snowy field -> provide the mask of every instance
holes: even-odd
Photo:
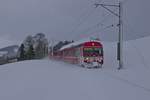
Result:
[[[149,63],[150,55],[150,47],[146,45],[150,42],[150,37],[137,40],[129,41],[124,44],[124,69],[117,71],[118,63],[116,60],[116,43],[104,43],[104,50],[105,56],[104,65],[102,69],[88,69],[82,68],[78,66],[69,64],[62,62],[56,61],[52,61],[48,59],[27,61],[10,64],[0,66],[0,100],[150,100],[150,61]]]

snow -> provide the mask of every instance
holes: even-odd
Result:
[[[62,50],[76,46],[83,44],[83,43],[91,41],[99,42],[101,41],[90,38],[85,38],[87,39],[82,39],[78,41],[71,43],[62,47],[60,50]]]
[[[105,56],[104,64],[102,69],[89,69],[83,68],[78,66],[58,61],[48,60],[50,59],[37,60],[25,61],[4,65],[0,66],[0,96],[1,100],[150,100],[150,64],[149,60],[150,56],[150,47],[145,44],[150,43],[150,37],[137,40],[127,41],[124,45],[124,68],[121,70],[117,70],[118,64],[116,60],[116,43],[103,43]]]
[[[7,51],[0,51],[0,55],[4,55],[8,53]]]
[[[15,43],[11,41],[4,38],[0,38],[0,49],[8,46],[14,45]]]

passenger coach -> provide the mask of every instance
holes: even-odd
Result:
[[[100,41],[98,40],[88,40],[84,41],[80,41],[76,42],[66,45],[59,50],[60,51],[54,52],[53,57],[54,58],[58,59],[71,63],[80,65],[84,67],[91,68],[98,68],[102,67],[103,61],[104,60],[103,53],[103,47]]]

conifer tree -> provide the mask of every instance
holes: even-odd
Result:
[[[21,44],[20,49],[19,61],[20,60],[25,60],[26,59],[24,47],[24,44]]]
[[[35,58],[35,54],[34,50],[33,45],[30,45],[29,50],[28,50],[26,55],[28,60],[34,59]]]

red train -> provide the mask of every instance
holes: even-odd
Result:
[[[102,67],[103,62],[104,58],[103,53],[103,46],[99,40],[87,40],[85,41],[80,41],[76,42],[66,45],[63,47],[58,51],[53,53],[53,56],[50,55],[50,57],[57,59],[58,59],[71,63],[80,65],[84,67],[91,68],[98,68]]]

